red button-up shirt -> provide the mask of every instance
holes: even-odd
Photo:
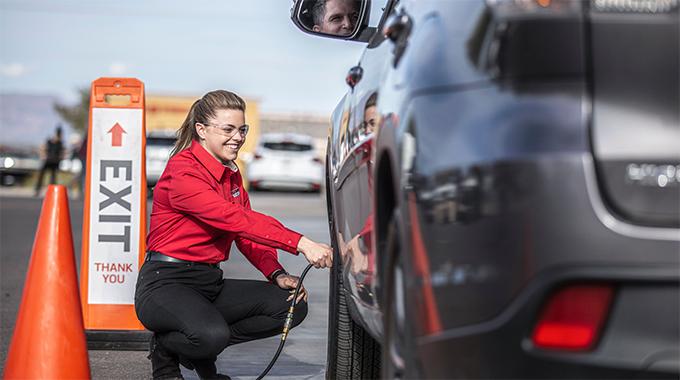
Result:
[[[233,241],[250,262],[266,276],[278,269],[283,269],[277,258],[276,248],[295,254],[298,242],[302,235],[286,228],[275,219],[251,210],[248,194],[244,190],[240,173],[234,165],[235,171],[221,164],[194,140],[191,146],[170,159],[163,174],[154,189],[154,199],[150,222],[150,231],[147,237],[147,250],[154,251],[179,259],[209,263],[213,263],[228,260],[229,250]]]

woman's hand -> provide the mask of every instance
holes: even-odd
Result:
[[[309,263],[313,265],[316,268],[330,268],[332,265],[333,256],[331,247],[329,245],[315,242],[303,236],[298,243],[297,250],[304,254]]]
[[[285,290],[292,289],[290,292],[291,294],[286,301],[291,301],[299,281],[299,277],[291,275],[281,274],[276,279],[276,283],[280,288]],[[296,302],[296,304],[302,300],[307,301],[307,290],[301,285]]]

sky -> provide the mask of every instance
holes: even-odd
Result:
[[[261,112],[329,115],[347,90],[344,78],[351,67],[357,64],[365,44],[308,35],[296,28],[290,19],[292,0],[0,0],[0,94],[43,94],[56,95],[66,103],[76,102],[76,88],[89,88],[92,81],[100,77],[134,77],[144,82],[147,94],[199,96],[214,89],[228,89],[246,98],[258,100]]]

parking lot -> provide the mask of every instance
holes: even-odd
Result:
[[[32,189],[1,187],[0,192],[0,234],[2,305],[1,323],[2,329],[0,367],[4,367],[22,291],[42,203],[42,198],[33,196]],[[304,323],[290,333],[283,351],[267,378],[272,379],[323,379],[325,371],[328,282],[328,270],[311,270],[306,277],[304,283],[309,292],[309,313]],[[251,195],[253,208],[266,214],[276,217],[285,225],[317,241],[329,242],[324,199],[317,194],[257,192]],[[218,358],[217,369],[235,379],[254,379],[264,370],[274,354],[280,341],[279,336],[227,348]],[[144,351],[91,351],[89,353],[93,379],[149,379],[151,375],[151,366]],[[226,277],[261,279],[261,275],[235,250],[228,261],[221,266]],[[69,203],[77,264],[80,260],[83,202],[74,199]],[[300,274],[307,264],[306,259],[280,252],[280,261],[290,273]],[[182,369],[185,379],[197,379],[195,372]]]

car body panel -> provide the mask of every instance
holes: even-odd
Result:
[[[593,70],[593,147],[607,207],[620,218],[636,224],[664,227],[680,227],[680,218],[680,139],[680,96],[678,91],[680,59],[680,34],[677,12],[668,14],[605,13],[594,10],[591,14],[592,22]],[[651,143],[656,147],[653,151],[646,149]],[[634,91],[635,97],[628,96]]]

